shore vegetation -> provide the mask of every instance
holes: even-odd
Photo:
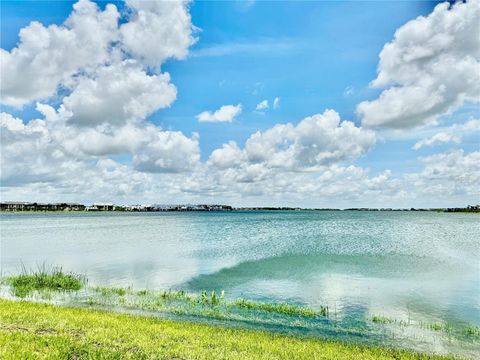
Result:
[[[273,328],[295,326],[310,329],[320,324],[337,327],[336,312],[331,315],[328,306],[311,307],[287,303],[263,302],[245,298],[237,299],[226,298],[224,292],[208,291],[189,293],[182,290],[167,290],[161,291],[115,287],[88,287],[86,276],[64,271],[60,268],[43,269],[33,272],[24,270],[21,274],[7,277],[2,280],[3,285],[9,286],[16,301],[0,300],[0,358],[44,358],[73,359],[94,358],[223,359],[249,358],[262,359],[393,359],[432,359],[438,356],[351,343],[340,343],[333,340],[307,339],[300,332],[293,337],[267,332]],[[447,323],[414,321],[390,318],[382,315],[374,315],[364,320],[379,328],[396,326],[405,327],[416,327],[436,332],[445,332],[448,336],[465,337],[472,341],[480,341],[480,328],[471,324],[453,327]],[[348,329],[351,335],[362,336],[362,330]],[[57,304],[62,306],[51,306],[37,301]],[[225,343],[211,337],[223,338]],[[120,316],[117,311],[128,313]],[[208,324],[198,324],[199,320]],[[158,330],[158,335],[151,335]]]
[[[400,350],[384,347],[374,347],[308,338],[299,338],[266,332],[176,321],[147,317],[129,315],[91,309],[69,308],[23,301],[0,300],[0,358],[8,360],[13,359],[200,359],[368,359],[453,359],[453,357],[444,357]]]
[[[24,268],[22,273],[18,275],[7,277],[2,281],[6,284],[10,285],[16,297],[25,297],[31,294],[35,291],[43,291],[47,290],[58,291],[74,291],[79,290],[86,284],[86,279],[83,275],[65,272],[59,267],[54,267],[50,269],[43,267],[34,272],[27,272]]]

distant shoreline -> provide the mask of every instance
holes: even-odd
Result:
[[[350,211],[363,212],[425,212],[448,213],[461,213],[476,214],[480,213],[479,209],[470,210],[465,208],[441,209],[380,209],[370,208],[366,209],[362,208],[337,209],[309,208],[233,208],[229,210],[182,210],[178,209],[160,210],[10,210],[0,209],[0,213],[65,213],[172,213],[195,212],[209,212],[214,213],[237,212],[293,212],[297,211],[314,212],[346,212]]]
[[[0,211],[5,212],[218,212],[241,211],[423,211],[480,213],[480,205],[469,205],[465,207],[441,208],[398,208],[384,207],[380,208],[354,207],[342,209],[338,208],[312,208],[290,207],[285,206],[277,207],[270,206],[252,207],[235,207],[230,205],[220,204],[178,204],[162,205],[158,204],[146,205],[119,205],[111,203],[94,203],[91,205],[87,205],[79,203],[71,203],[65,202],[51,203],[4,201],[0,203]]]

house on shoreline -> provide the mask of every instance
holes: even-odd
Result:
[[[85,207],[85,211],[114,211],[116,207],[114,204],[110,203],[95,203],[91,206],[87,206]]]
[[[77,203],[50,203],[22,202],[6,201],[4,202],[0,202],[0,211],[12,212],[35,211],[41,212],[44,211],[80,211],[97,212],[106,211],[139,212],[181,211],[230,211],[234,209],[231,206],[225,205],[219,205],[215,204],[211,205],[130,205],[122,206],[111,203],[94,203],[88,206]]]
[[[54,203],[20,202],[7,201],[5,202],[0,202],[0,211],[84,211],[86,207],[85,205],[77,203]]]
[[[446,212],[451,213],[455,212],[470,213],[480,213],[480,205],[469,205],[465,207],[451,208],[407,208],[403,209],[387,208],[356,208],[338,209],[316,208],[318,209],[283,207],[252,207],[236,208],[228,205],[212,204],[195,204],[173,205],[161,205],[157,204],[149,205],[116,205],[112,203],[95,203],[89,206],[78,203],[48,203],[26,202],[4,201],[0,203],[0,211],[9,212],[36,211],[40,212],[51,211],[79,211],[100,212],[104,211],[127,212],[182,212],[235,211],[298,211],[302,210],[317,211],[425,211]]]

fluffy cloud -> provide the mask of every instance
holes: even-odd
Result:
[[[370,179],[368,171],[352,166],[340,166],[341,162],[357,158],[373,147],[376,141],[374,132],[357,127],[351,121],[341,121],[339,114],[332,110],[327,110],[322,114],[318,114],[304,119],[296,125],[290,124],[279,124],[263,132],[258,132],[250,136],[242,150],[233,140],[212,152],[207,162],[182,184],[182,191],[194,194],[204,193],[213,196],[231,197],[233,201],[245,202],[245,198],[262,199],[267,204],[285,204],[292,200],[310,204],[314,193],[317,202],[319,198],[325,201],[340,194],[347,201],[366,193],[379,192],[382,187],[384,192],[390,192],[389,172]]]
[[[243,155],[242,151],[239,147],[234,141],[231,141],[226,144],[223,144],[222,148],[214,150],[210,156],[209,160],[211,164],[220,169],[225,169],[238,166],[242,163],[243,159]]]
[[[123,124],[129,121],[142,120],[155,111],[168,106],[176,99],[176,87],[170,83],[170,77],[168,73],[153,75],[147,75],[135,60],[125,60],[125,61],[107,66],[98,69],[95,78],[81,77],[72,93],[63,99],[63,110],[71,113],[70,123],[82,126],[90,126],[104,123],[115,124]]]
[[[255,109],[256,111],[261,113],[270,108],[270,104],[269,103],[266,99],[257,104]],[[276,96],[272,102],[272,108],[274,109],[278,109],[280,105],[280,98]]]
[[[104,11],[100,11],[97,5],[87,0],[82,0],[74,5],[74,11],[62,26],[52,25],[46,27],[36,21],[32,22],[19,33],[20,41],[18,46],[10,51],[0,50],[0,62],[2,78],[1,87],[1,103],[9,105],[19,107],[35,99],[42,99],[53,95],[60,83],[68,82],[70,77],[78,72],[91,70],[97,65],[106,62],[110,58],[109,44],[117,39],[116,31],[119,14],[115,6],[110,4],[106,6]]]
[[[327,110],[322,114],[318,114],[304,119],[297,125],[289,124],[279,124],[263,132],[258,132],[252,135],[247,141],[243,151],[233,142],[227,144],[213,152],[209,160],[214,165],[222,168],[236,166],[239,161],[251,165],[259,164],[268,168],[281,168],[296,171],[314,170],[319,167],[346,160],[356,158],[364,154],[374,145],[376,140],[374,132],[357,127],[351,121],[341,121],[339,114],[332,110]]]
[[[441,132],[436,133],[429,137],[423,139],[419,141],[412,147],[414,150],[418,150],[423,147],[428,146],[432,146],[444,143],[454,142],[459,144],[463,136],[467,136],[476,133],[480,131],[480,120],[472,119],[463,124],[455,124],[449,127],[444,128]]]
[[[154,135],[151,141],[145,142],[136,152],[133,158],[134,168],[140,171],[145,172],[159,173],[188,171],[193,169],[200,159],[198,139],[197,133],[191,138],[187,138],[180,132],[163,131],[161,132],[157,131]]]
[[[478,185],[480,182],[480,151],[471,152],[466,154],[463,150],[454,150],[448,152],[436,154],[420,159],[424,164],[424,168],[420,173],[407,175],[406,177],[415,188],[420,189],[426,194],[446,196],[464,195],[466,194],[477,199],[480,194],[480,189]]]
[[[197,115],[196,117],[199,122],[232,122],[235,118],[237,116],[241,113],[242,109],[242,104],[236,105],[226,105],[222,106],[217,110],[213,112],[209,111],[205,111]]]
[[[194,28],[191,23],[191,19],[188,9],[188,5],[189,1],[182,0],[176,1],[154,1],[126,0],[127,5],[132,9],[132,11],[129,21],[121,26],[120,33],[124,48],[147,65],[154,67],[162,63],[169,58],[183,59],[187,56],[189,46],[193,44],[196,40],[192,34]]]
[[[419,141],[412,147],[414,150],[418,150],[423,147],[426,146],[431,146],[443,143],[447,143],[452,142],[459,143],[460,139],[457,137],[450,134],[443,132],[441,132],[436,134],[429,138],[423,139]]]
[[[268,100],[265,100],[261,101],[261,102],[257,104],[256,109],[258,111],[260,111],[265,110],[269,108]]]
[[[108,4],[102,12],[96,4],[88,0],[81,0],[74,5],[74,10],[64,24],[45,26],[35,21],[20,31],[20,44],[10,51],[0,50],[2,80],[1,84],[2,104],[20,107],[34,100],[41,100],[55,95],[59,86],[74,89],[79,85],[87,88],[95,85],[98,77],[117,76],[116,82],[120,81],[119,74],[112,73],[118,62],[133,57],[146,66],[158,72],[162,63],[169,58],[183,59],[187,55],[189,46],[195,41],[192,35],[193,28],[186,1],[126,1],[131,18],[119,25],[120,14],[114,4]],[[149,80],[150,75],[137,73],[143,68],[137,65],[135,78],[128,77],[122,82],[133,91],[142,92],[142,89],[133,89],[135,84],[139,85],[142,76],[150,84],[155,81],[167,84],[169,79],[167,74]],[[151,90],[172,93],[171,85],[168,89],[151,88]],[[155,104],[156,100],[140,98],[139,102],[145,101]],[[167,100],[161,101],[161,106],[172,101],[171,97]],[[131,79],[133,84],[126,84]],[[113,71],[106,75],[109,69]]]
[[[170,106],[176,97],[176,89],[167,73],[161,73],[158,66],[168,58],[183,58],[187,54],[189,45],[193,42],[191,21],[186,2],[151,2],[127,1],[130,17],[119,26],[120,16],[115,6],[108,3],[102,12],[96,4],[87,0],[80,0],[64,24],[45,27],[36,21],[21,30],[19,45],[10,51],[1,50],[2,104],[21,106],[35,99],[42,99],[57,94],[60,105],[58,109],[46,104],[37,104],[37,109],[44,117],[26,122],[5,113],[1,114],[2,138],[2,185],[17,184],[56,183],[59,187],[71,185],[71,192],[77,186],[70,181],[74,177],[87,183],[93,183],[83,175],[100,171],[108,181],[109,176],[129,172],[133,178],[145,179],[141,172],[170,173],[191,171],[199,160],[199,146],[197,133],[190,138],[179,132],[165,131],[146,121],[146,117],[158,110]],[[121,153],[131,159],[131,165],[119,164],[105,157]],[[140,42],[144,50],[136,47],[135,40]],[[147,38],[155,45],[145,46]],[[63,90],[57,93],[59,85]],[[146,21],[150,26],[143,26]]]
[[[1,50],[2,103],[19,107],[32,101],[56,96],[50,105],[38,103],[37,109],[43,117],[26,122],[7,113],[0,114],[1,164],[1,191],[11,199],[98,201],[161,202],[222,201],[240,205],[274,205],[337,206],[397,204],[424,196],[438,199],[450,194],[454,196],[478,196],[480,153],[456,150],[419,159],[424,168],[416,174],[395,175],[390,169],[373,174],[369,170],[348,163],[367,153],[376,144],[376,134],[364,126],[385,126],[401,128],[431,122],[440,114],[450,111],[463,101],[477,101],[473,95],[478,89],[473,75],[478,69],[478,45],[471,34],[478,29],[472,20],[479,10],[466,11],[473,3],[457,4],[450,11],[442,4],[428,17],[416,19],[399,29],[394,40],[382,52],[376,86],[387,87],[379,99],[359,104],[359,113],[363,118],[363,127],[341,120],[339,114],[332,110],[306,118],[296,124],[278,124],[264,131],[252,134],[242,146],[231,140],[213,151],[206,162],[200,161],[199,134],[187,136],[177,131],[166,131],[146,120],[149,115],[172,104],[176,97],[176,89],[168,73],[162,73],[161,65],[169,58],[181,59],[188,55],[188,47],[195,41],[187,2],[127,1],[126,17],[121,18],[114,5],[107,5],[102,12],[94,2],[80,0],[64,24],[45,26],[35,22],[21,30],[19,45],[10,51]],[[462,139],[480,128],[480,120],[472,120],[464,124],[423,132],[416,148]],[[242,105],[226,105],[215,111],[205,111],[197,116],[198,121],[231,122],[242,112]],[[261,101],[259,109],[278,108],[281,100],[277,97],[272,101]]]
[[[425,167],[418,173],[396,176],[388,170],[375,174],[358,166],[342,165],[335,161],[322,161],[315,165],[315,171],[311,172],[311,156],[299,156],[279,167],[277,157],[285,158],[285,152],[294,155],[303,153],[273,146],[263,135],[279,125],[260,134],[256,140],[262,140],[269,157],[261,159],[247,145],[242,149],[233,141],[212,152],[208,162],[200,163],[197,135],[187,138],[179,132],[165,132],[150,124],[142,127],[126,125],[109,134],[91,128],[67,127],[69,131],[76,129],[74,136],[59,125],[67,121],[51,107],[39,104],[39,108],[45,115],[45,119],[33,120],[26,124],[20,119],[4,113],[0,116],[2,149],[1,156],[1,174],[2,192],[30,199],[35,194],[35,199],[44,199],[38,194],[44,194],[46,201],[71,199],[78,201],[92,200],[150,202],[168,199],[174,202],[215,200],[242,205],[291,205],[348,207],[353,206],[377,206],[405,204],[438,204],[438,200],[459,196],[478,196],[478,183],[480,179],[480,152],[465,153],[461,150],[437,154],[419,159]],[[339,114],[328,112],[301,121],[294,129],[299,140],[290,144],[294,148],[310,142],[303,135],[307,133],[304,121],[316,118],[315,126],[321,127],[324,138],[340,136],[346,149],[356,148],[347,142],[373,145],[360,139],[364,135],[367,139],[370,131],[358,127],[356,136],[340,122],[332,121]],[[132,166],[91,154],[105,152],[106,145],[112,147],[106,152],[125,151],[133,154]],[[331,147],[328,140],[323,139],[311,144],[320,153],[340,151]],[[319,150],[319,143],[326,147]],[[188,174],[174,174],[184,171]],[[338,159],[350,156],[345,154]]]
[[[392,171],[386,170],[377,174],[371,174],[368,169],[350,165],[344,166],[335,163],[319,167],[317,172],[286,172],[281,169],[268,168],[259,163],[248,163],[239,158],[236,144],[228,143],[221,150],[229,151],[230,157],[224,156],[220,157],[214,152],[211,157],[211,162],[180,183],[180,191],[195,196],[207,196],[226,199],[235,203],[256,205],[260,204],[278,206],[303,204],[307,206],[330,206],[337,207],[370,206],[383,207],[387,204],[396,207],[418,207],[455,206],[459,203],[474,203],[480,194],[478,186],[480,179],[480,151],[466,153],[461,149],[419,158],[423,168],[416,173],[394,175]],[[223,160],[227,159],[231,161],[220,166],[214,157]]]
[[[170,173],[191,171],[199,160],[198,136],[194,134],[191,139],[179,132],[163,131],[153,125],[146,125],[142,127],[127,125],[107,134],[100,129],[67,127],[64,119],[50,107],[44,105],[38,108],[46,114],[45,119],[33,120],[25,124],[19,119],[5,113],[0,113],[0,129],[2,149],[0,156],[1,164],[1,182],[3,187],[19,187],[35,184],[55,184],[61,189],[65,188],[73,194],[77,188],[96,182],[103,189],[108,186],[108,179],[120,173],[131,176],[132,181],[142,179],[146,182],[151,180],[145,173]],[[113,153],[125,153],[133,156],[133,166],[119,164],[101,155]],[[121,186],[127,190],[130,180],[129,176],[110,184],[110,192],[119,190],[113,187],[114,183],[126,183]],[[105,168],[104,164],[115,164]],[[89,177],[96,178],[95,182]],[[103,175],[103,180],[98,178]]]
[[[458,2],[451,6],[447,2],[437,5],[432,13],[426,17],[421,16],[405,24],[397,30],[393,41],[385,45],[380,55],[377,78],[371,83],[375,87],[386,88],[377,100],[361,102],[356,109],[364,126],[375,127],[406,128],[437,122],[438,116],[449,113],[468,101],[473,102],[480,102],[480,43],[477,38],[480,31],[480,7],[477,0],[471,0],[464,3]]]
[[[0,129],[2,149],[0,156],[1,162],[1,180],[2,186],[6,186],[10,184],[20,185],[32,182],[43,182],[56,181],[61,178],[68,172],[77,170],[80,162],[73,158],[67,157],[56,145],[50,133],[46,122],[42,120],[32,120],[25,126],[21,119],[15,118],[9,114],[0,113]]]
[[[367,201],[371,204],[381,204],[386,201],[407,199],[406,193],[401,190],[399,181],[393,178],[391,172],[387,170],[372,177],[368,170],[353,166],[339,166],[338,164],[322,167],[321,171],[313,173],[309,172],[284,172],[266,168],[259,164],[243,164],[236,168],[219,168],[206,165],[197,170],[195,174],[185,179],[180,183],[180,191],[200,198],[206,196],[224,199],[229,202],[245,205],[284,206],[288,205],[297,206],[300,202],[306,206],[331,206],[333,202],[336,207],[349,206]]]

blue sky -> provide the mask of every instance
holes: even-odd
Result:
[[[168,131],[179,131],[189,138],[194,132],[199,134],[200,161],[206,163],[213,151],[229,141],[235,141],[242,149],[247,139],[257,131],[264,132],[278,124],[291,123],[297,126],[305,117],[323,113],[325,109],[334,109],[342,120],[351,120],[358,127],[362,126],[361,118],[356,111],[358,104],[364,101],[375,101],[384,89],[368,86],[376,78],[380,52],[385,44],[393,40],[395,31],[410,20],[430,14],[439,2],[415,1],[356,2],[337,1],[333,2],[311,1],[302,2],[274,1],[241,2],[237,1],[195,1],[187,7],[194,29],[192,34],[197,40],[188,50],[188,56],[182,60],[169,58],[160,65],[161,72],[168,72],[177,90],[176,100],[168,106],[155,111],[144,120]],[[447,149],[457,148],[467,152],[478,151],[478,133],[462,135],[461,142],[448,142],[414,151],[411,147],[426,134],[435,134],[435,127],[416,129],[392,136],[388,129],[375,129],[378,140],[366,153],[341,164],[367,168],[373,176],[388,169],[398,176],[421,170],[423,165],[417,157],[431,155]],[[62,1],[1,1],[1,47],[9,52],[17,46],[19,30],[35,20],[46,26],[50,24],[62,24],[71,12],[74,2]],[[437,114],[437,130],[478,117],[478,103],[466,101],[452,111]],[[204,111],[214,111],[225,105],[242,105],[242,112],[230,122],[199,122],[195,116]],[[20,108],[2,104],[2,110],[26,122],[41,115],[35,109],[35,102],[31,102]],[[131,162],[134,153],[112,153],[110,158],[127,165]],[[62,98],[57,95],[44,102],[57,107],[62,103]],[[255,111],[256,106],[263,100],[268,100],[269,108],[263,111]],[[126,11],[125,3],[118,1],[112,2],[121,11]],[[272,101],[279,97],[279,106],[274,109]],[[106,2],[98,2],[99,8],[104,11]],[[119,23],[129,21],[124,16]],[[157,46],[153,43],[145,46]]]
[[[195,57],[183,62],[170,62],[164,69],[172,73],[179,90],[179,95],[176,104],[158,115],[155,120],[186,132],[199,131],[205,143],[204,156],[225,142],[225,131],[242,143],[252,132],[265,129],[279,122],[297,122],[306,117],[329,108],[337,109],[345,118],[355,120],[355,106],[359,100],[372,97],[367,84],[375,77],[378,54],[384,45],[392,36],[396,28],[407,20],[431,11],[432,4],[403,2],[392,3],[292,2],[262,2],[242,11],[235,2],[197,2],[192,8],[193,22],[203,30],[199,33],[200,40],[192,49],[193,56],[203,50],[225,47],[227,55]],[[237,123],[222,126],[196,123],[194,115],[205,109],[213,109],[227,103],[243,103],[246,109]],[[265,99],[271,101],[277,96],[281,98],[281,106],[276,110],[263,115],[254,112],[256,104]],[[344,97],[344,91],[349,86],[354,88],[354,94]]]
[[[379,91],[370,89],[368,84],[375,77],[379,54],[384,44],[390,40],[398,27],[410,19],[428,14],[437,2],[415,1],[388,2],[276,1],[257,2],[252,7],[236,1],[196,1],[191,6],[192,23],[199,28],[198,41],[191,49],[191,56],[184,61],[170,60],[162,68],[169,72],[178,90],[177,100],[171,106],[151,116],[151,120],[166,129],[179,130],[187,134],[198,132],[201,137],[202,158],[207,158],[212,151],[232,139],[242,144],[254,132],[264,130],[280,122],[297,122],[306,117],[329,108],[336,109],[344,118],[357,122],[355,108],[359,101],[375,97]],[[18,30],[35,20],[46,24],[60,24],[69,15],[74,1],[2,1],[2,48],[10,50],[18,43]],[[224,104],[244,104],[244,113],[233,123],[219,124],[199,123],[194,116],[207,109],[215,109]],[[263,114],[254,111],[257,104],[264,99],[272,100],[280,96],[281,107]],[[33,109],[27,109],[24,114],[28,117],[39,116]],[[352,88],[353,94],[344,94],[348,87]],[[385,150],[394,153],[399,148]],[[97,2],[102,8],[106,2]]]

